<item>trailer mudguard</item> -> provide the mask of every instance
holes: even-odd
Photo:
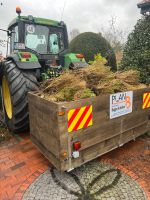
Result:
[[[24,52],[17,52],[16,54],[12,54],[7,57],[8,60],[13,60],[19,69],[26,69],[24,70],[29,69],[37,69],[41,68],[41,66],[39,62],[38,63],[38,59],[35,54],[30,53],[31,57],[29,58],[22,58],[21,54]]]

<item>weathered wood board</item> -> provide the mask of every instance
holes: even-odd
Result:
[[[85,99],[80,100],[72,102],[63,102],[57,103],[51,102],[40,97],[35,93],[29,93],[28,97],[29,99],[29,106],[30,126],[31,138],[33,142],[47,158],[58,170],[63,171],[67,171],[77,167],[103,154],[121,146],[126,143],[145,133],[150,131],[150,107],[143,109],[143,98],[145,93],[150,93],[150,88],[147,88],[139,90],[133,91],[133,101],[132,112],[116,118],[110,120],[110,95],[104,95],[96,97]],[[84,120],[83,113],[80,116],[77,123],[73,125],[74,127],[73,131],[69,132],[69,124],[72,119],[71,118],[75,112],[79,114],[83,109],[85,113],[85,109],[92,109],[91,114],[92,112],[89,122],[90,125],[86,127],[88,119],[88,117],[83,129],[81,125]],[[72,156],[74,151],[73,146],[74,142],[78,141],[81,143],[81,147],[79,150],[79,157],[75,158]],[[69,119],[69,114],[71,111],[73,114]],[[79,129],[74,129],[78,127]],[[90,106],[87,108],[85,107]]]

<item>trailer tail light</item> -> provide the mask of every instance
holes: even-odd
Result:
[[[21,57],[26,59],[31,58],[31,54],[27,52],[22,52],[21,55]]]
[[[82,142],[78,141],[73,143],[73,147],[75,151],[79,151],[81,147],[81,143]]]
[[[76,57],[79,59],[83,59],[84,57],[84,55],[82,54],[76,54]]]

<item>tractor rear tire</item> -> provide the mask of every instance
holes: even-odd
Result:
[[[27,93],[30,91],[37,91],[39,87],[39,84],[36,77],[35,72],[31,70],[29,71],[24,70],[24,71],[19,69],[13,61],[6,61],[4,65],[4,71],[2,81],[2,87],[3,107],[5,115],[5,121],[7,125],[9,130],[15,133],[17,133],[24,132],[29,130],[29,117],[28,104]]]

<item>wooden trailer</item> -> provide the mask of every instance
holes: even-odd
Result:
[[[150,131],[150,88],[149,88],[139,90],[100,96],[71,102],[62,102],[56,103],[42,98],[36,93],[29,93],[29,107],[30,125],[31,139],[33,142],[50,162],[60,171],[69,171],[91,160],[116,148],[117,148],[143,134]]]

